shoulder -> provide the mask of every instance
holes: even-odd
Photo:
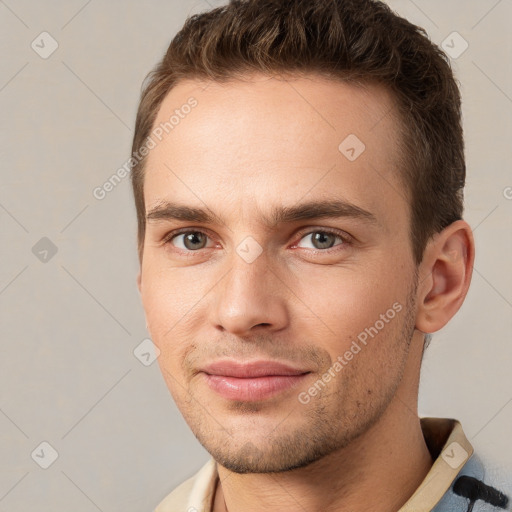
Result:
[[[512,503],[512,474],[509,469],[497,466],[490,459],[474,452],[454,480],[449,490],[435,508],[435,512],[442,512],[450,510],[459,510],[463,511],[470,510],[474,512],[488,512],[502,510],[509,510]]]
[[[178,510],[184,512],[210,512],[209,506],[215,490],[217,477],[216,462],[211,458],[196,474],[181,484],[168,495],[159,503],[154,512],[175,512]]]
[[[500,468],[488,457],[476,452],[466,436],[460,422],[452,418],[437,418],[425,417],[420,419],[424,438],[434,462],[429,472],[414,494],[400,510],[402,512],[497,512],[501,510],[511,510],[512,500],[512,476],[509,468]]]

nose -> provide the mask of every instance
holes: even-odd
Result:
[[[289,319],[288,311],[286,306],[287,288],[281,279],[277,278],[275,271],[272,271],[265,253],[263,253],[255,260],[249,263],[235,252],[230,261],[230,270],[221,282],[214,289],[214,293],[211,320],[217,329],[241,336],[252,334],[261,329],[276,331],[285,328]]]

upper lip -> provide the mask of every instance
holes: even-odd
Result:
[[[223,376],[241,378],[251,378],[269,376],[291,376],[309,373],[309,370],[299,369],[287,364],[276,361],[268,360],[258,360],[247,362],[241,362],[225,359],[227,360],[219,360],[203,367],[201,371],[211,375]]]

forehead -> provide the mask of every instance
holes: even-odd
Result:
[[[176,200],[204,207],[204,201],[214,202],[222,196],[224,202],[206,206],[232,207],[233,212],[241,212],[253,205],[261,210],[278,203],[295,203],[307,194],[309,199],[336,194],[363,207],[373,206],[384,213],[402,203],[406,211],[405,193],[398,174],[399,151],[397,135],[398,129],[392,94],[382,87],[371,84],[357,86],[316,76],[296,77],[283,79],[256,74],[224,83],[186,79],[173,88],[162,103],[153,126],[153,131],[160,129],[160,136],[147,158],[144,189],[146,210],[163,199]]]

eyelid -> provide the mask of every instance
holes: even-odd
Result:
[[[342,230],[330,227],[313,226],[309,226],[304,228],[295,234],[294,237],[298,237],[297,242],[294,242],[291,247],[294,248],[305,249],[298,247],[298,244],[305,236],[320,232],[338,236],[342,241],[342,243],[326,249],[316,249],[306,248],[307,250],[321,253],[322,252],[326,253],[332,250],[336,250],[341,246],[354,244],[355,240],[354,237]],[[162,239],[161,244],[164,246],[168,244],[176,237],[182,234],[199,232],[205,235],[212,240],[214,239],[208,229],[196,227],[189,227],[179,228],[168,233]],[[200,252],[202,249],[185,251],[182,249],[176,248],[176,250],[192,254],[195,253]],[[204,250],[212,247],[205,247]]]
[[[342,243],[326,249],[313,249],[309,248],[310,251],[323,252],[327,253],[331,250],[335,250],[340,246],[353,244],[355,241],[354,237],[353,237],[346,232],[342,230],[336,228],[326,227],[322,227],[318,226],[314,227],[309,226],[300,231],[295,235],[299,239],[292,246],[292,248],[296,248],[303,249],[298,247],[298,243],[306,236],[319,232],[334,235],[338,237],[342,240]]]
[[[166,245],[172,241],[176,237],[183,234],[188,233],[196,233],[198,232],[204,234],[213,241],[214,236],[213,238],[212,234],[208,230],[204,228],[187,227],[185,228],[180,228],[171,231],[165,234],[160,243],[163,245]],[[197,251],[186,251],[189,252],[199,252]]]

